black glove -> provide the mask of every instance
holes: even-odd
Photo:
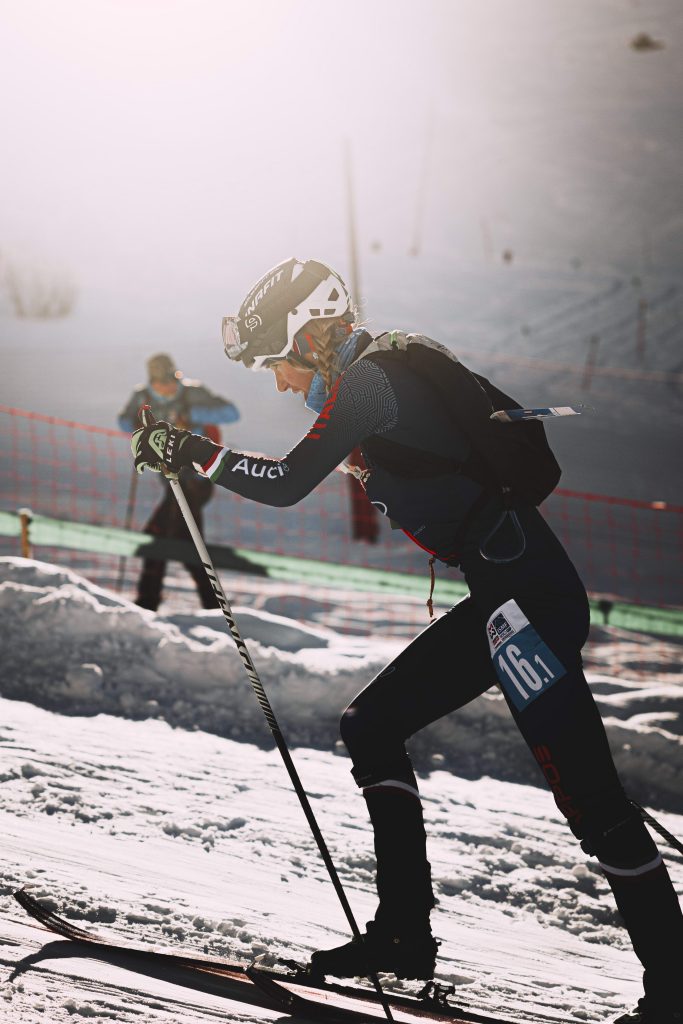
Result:
[[[138,473],[142,473],[145,467],[155,472],[162,472],[168,477],[177,478],[178,471],[185,466],[192,464],[191,459],[183,458],[182,448],[191,436],[190,431],[177,428],[164,420],[150,423],[136,430],[132,435],[131,444],[135,467]]]
[[[141,474],[145,467],[155,472],[163,472],[167,478],[176,479],[180,469],[186,467],[203,466],[211,457],[217,447],[208,439],[175,426],[165,421],[156,421],[149,406],[143,406],[138,415],[143,426],[132,434],[131,447],[137,472]]]

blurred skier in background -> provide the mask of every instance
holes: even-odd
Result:
[[[501,423],[493,413],[520,406],[484,378],[472,374],[440,344],[422,336],[393,331],[375,337],[355,324],[355,314],[342,278],[323,263],[290,259],[273,268],[253,287],[236,316],[223,318],[225,354],[254,370],[271,369],[278,392],[301,394],[317,418],[308,433],[283,459],[271,459],[225,448],[167,421],[135,430],[132,443],[136,467],[178,473],[196,467],[217,483],[245,497],[276,507],[296,504],[359,446],[367,467],[358,474],[372,503],[434,558],[462,570],[471,594],[431,624],[353,700],[341,719],[341,733],[353,763],[352,773],[363,794],[374,830],[379,905],[363,939],[312,954],[311,971],[317,975],[358,976],[370,969],[408,978],[432,978],[438,949],[429,925],[434,899],[418,783],[404,742],[419,729],[460,708],[497,683],[558,807],[585,853],[599,860],[644,971],[645,994],[636,1009],[618,1018],[620,1024],[671,1024],[682,1019],[683,914],[660,853],[617,775],[601,718],[583,673],[581,654],[591,620],[585,589],[565,550],[536,507],[556,486],[560,474],[540,423]]]
[[[138,412],[143,405],[149,405],[156,416],[183,430],[198,429],[216,443],[220,443],[219,425],[234,422],[239,418],[239,412],[233,403],[213,393],[199,382],[184,377],[168,354],[158,353],[147,361],[148,382],[136,387],[117,420],[121,431],[130,432],[138,425]],[[163,495],[143,529],[146,533],[165,538],[191,540],[189,533],[167,480],[161,476]],[[161,600],[163,583],[167,562],[155,559],[144,559],[134,602],[145,609],[157,610]],[[210,480],[190,468],[182,470],[180,477],[183,489],[198,525],[202,529],[202,510],[212,496],[213,486]],[[203,609],[218,607],[215,595],[202,566],[187,564],[187,569],[194,580]]]

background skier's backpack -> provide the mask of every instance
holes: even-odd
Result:
[[[459,463],[375,436],[362,444],[370,458],[390,471],[403,476],[430,476],[453,469],[480,482],[489,490],[509,489],[512,497],[537,506],[553,491],[560,479],[561,471],[549,445],[541,422],[529,420],[505,423],[490,419],[491,413],[503,409],[523,408],[519,403],[498,389],[485,378],[470,371],[445,347],[421,335],[407,335],[395,331],[377,338],[361,355],[373,357],[380,365],[385,361],[404,360],[410,370],[427,381],[442,400],[458,430],[470,441],[472,452],[464,462]]]

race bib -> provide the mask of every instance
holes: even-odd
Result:
[[[491,655],[501,686],[516,708],[521,711],[541,695],[566,674],[566,670],[544,642],[514,600],[509,600],[493,612],[487,623],[487,636]]]

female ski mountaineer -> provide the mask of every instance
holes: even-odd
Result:
[[[470,595],[427,628],[354,699],[341,718],[341,734],[353,762],[352,773],[365,798],[374,831],[379,905],[361,946],[354,941],[312,954],[311,968],[318,975],[357,976],[369,968],[411,978],[432,978],[437,948],[429,925],[434,902],[418,784],[404,744],[407,738],[435,720],[463,706],[496,683],[572,831],[586,853],[598,858],[643,968],[645,994],[636,1010],[618,1019],[623,1024],[672,1024],[683,1019],[683,998],[679,973],[683,958],[683,916],[661,855],[618,780],[601,720],[582,671],[581,649],[588,635],[589,612],[585,589],[562,546],[534,505],[558,482],[553,470],[534,498],[534,459],[504,458],[502,468],[477,438],[492,430],[503,454],[517,426],[494,423],[489,419],[498,391],[482,378],[475,378],[435,341],[397,331],[375,337],[356,325],[349,294],[340,276],[320,261],[289,259],[275,266],[251,289],[237,316],[223,318],[225,354],[255,370],[271,369],[278,392],[302,393],[317,418],[311,429],[283,459],[268,459],[221,447],[204,438],[161,421],[134,432],[132,446],[137,467],[175,472],[194,465],[219,485],[266,505],[289,506],[303,498],[359,445],[366,461],[364,484],[371,502],[442,562],[462,568]],[[555,462],[536,434],[532,445],[541,475]],[[454,400],[449,407],[440,384],[446,379]],[[488,414],[472,425],[480,402]]]

